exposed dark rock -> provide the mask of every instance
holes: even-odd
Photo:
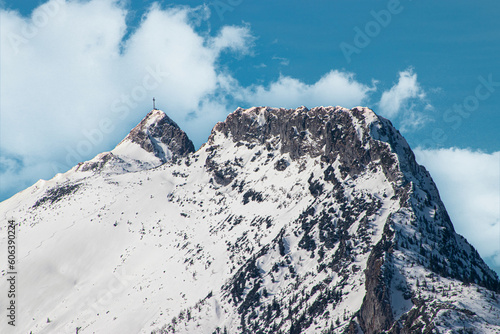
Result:
[[[256,191],[252,189],[249,189],[243,196],[243,204],[247,204],[251,201],[261,202],[263,201],[263,197],[261,193]]]
[[[59,201],[64,197],[76,192],[82,184],[65,184],[48,190],[44,197],[40,198],[32,207],[33,209],[38,207],[46,203],[53,204]]]
[[[392,238],[388,220],[384,229],[384,234],[381,240],[375,246],[370,254],[365,272],[366,282],[366,293],[360,310],[358,316],[360,326],[365,334],[376,334],[388,329],[391,327],[394,321],[392,314],[392,308],[390,302],[390,280],[391,276],[388,270],[389,266],[386,262],[386,255],[390,250],[392,244],[390,240]]]
[[[129,134],[122,142],[129,140],[137,144],[146,151],[152,153],[163,161],[168,159],[168,157],[159,144],[163,144],[167,146],[173,156],[182,157],[195,151],[193,144],[184,131],[182,131],[176,123],[160,110],[152,110]]]
[[[214,160],[209,157],[206,161],[206,167],[208,171],[212,173],[215,181],[219,184],[225,186],[231,183],[238,175],[235,168],[229,163],[222,165],[217,164]]]
[[[376,145],[374,152],[365,148],[367,143],[373,144],[374,140],[370,137],[368,127],[361,137],[353,124],[353,113],[357,114],[356,119],[360,122],[364,122],[364,116],[357,108],[350,111],[339,107],[333,108],[326,108],[320,107],[311,109],[303,108],[295,110],[291,109],[276,109],[264,107],[245,110],[240,108],[228,116],[226,120],[217,124],[214,128],[209,139],[209,143],[213,140],[215,133],[219,132],[226,136],[230,133],[233,140],[257,144],[268,144],[275,138],[279,138],[281,154],[289,153],[292,160],[307,156],[314,157],[320,156],[323,161],[333,162],[338,159],[342,168],[342,174],[354,176],[362,172],[368,163],[382,155],[388,165],[387,172],[392,172],[391,168],[395,160],[392,156],[390,146]]]
[[[99,170],[109,161],[113,159],[120,160],[122,160],[121,159],[115,156],[111,152],[107,152],[100,155],[99,159],[95,159],[98,161],[90,161],[78,164],[77,171],[83,171],[81,172]]]
[[[289,166],[289,162],[286,159],[282,158],[276,162],[275,165],[275,169],[279,171],[283,171]]]
[[[320,182],[319,180],[313,180],[314,175],[313,177],[312,173],[308,181],[309,185],[309,190],[311,194],[315,197],[316,197],[322,194],[323,192],[323,186]]]

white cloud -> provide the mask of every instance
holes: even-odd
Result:
[[[280,76],[278,80],[267,86],[255,85],[246,89],[242,89],[238,99],[248,102],[253,105],[293,108],[303,105],[311,107],[320,105],[329,106],[333,104],[345,107],[352,107],[360,105],[364,103],[368,100],[369,94],[375,90],[374,86],[368,86],[359,82],[354,79],[354,74],[333,70],[322,77],[315,83],[309,85],[295,78],[287,76]]]
[[[441,197],[446,206],[457,232],[465,236],[478,250],[483,257],[499,271],[500,267],[500,151],[489,154],[478,151],[454,148],[425,150],[417,148],[415,152],[418,162],[426,167],[430,172],[440,192]]]
[[[252,46],[250,42],[254,40],[254,38],[251,34],[249,27],[228,26],[224,26],[221,30],[218,36],[214,38],[212,42],[214,50],[219,51],[227,49],[240,52],[243,54],[250,54],[252,50]]]
[[[26,19],[13,12],[0,11],[1,30],[0,41],[2,45],[0,78],[2,85],[0,102],[2,111],[1,142],[3,148],[16,147],[16,153],[24,155],[33,155],[39,152],[51,155],[55,150],[59,138],[72,138],[80,127],[92,126],[92,120],[97,118],[110,95],[117,94],[112,75],[113,63],[118,56],[118,47],[125,29],[125,12],[110,1],[101,1],[89,4],[75,3],[68,4],[54,0],[47,4],[48,8],[54,8],[53,16],[43,15],[45,6],[34,11],[31,18]],[[89,23],[87,17],[94,17]]]
[[[380,114],[386,117],[393,118],[397,116],[401,111],[409,113],[412,119],[406,126],[413,124],[418,126],[424,121],[414,110],[415,106],[415,102],[421,102],[425,100],[426,95],[417,80],[417,75],[412,69],[408,69],[399,73],[399,78],[398,82],[388,90],[383,92],[379,104],[379,110]],[[428,109],[432,106],[426,104],[424,108]],[[410,118],[407,113],[406,118]]]
[[[282,57],[273,56],[272,59],[274,60],[278,60],[280,65],[284,66],[288,66],[290,63],[289,59]]]

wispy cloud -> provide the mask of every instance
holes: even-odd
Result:
[[[283,57],[273,56],[272,59],[274,60],[278,60],[280,64],[280,65],[284,66],[288,66],[290,63],[289,59]]]
[[[224,26],[216,37],[212,39],[212,47],[214,51],[219,52],[226,49],[238,52],[242,54],[251,54],[253,50],[252,48],[253,44],[254,38],[248,26]]]
[[[403,131],[408,131],[420,127],[430,119],[423,111],[433,109],[426,99],[426,94],[424,90],[418,82],[416,73],[410,68],[399,73],[399,77],[398,82],[393,85],[389,90],[384,91],[378,104],[380,114],[386,117],[394,119],[401,115],[401,126]]]
[[[417,74],[412,72],[414,71],[410,69],[399,73],[399,79],[397,83],[387,91],[383,92],[379,104],[382,115],[389,117],[394,117],[399,113],[404,105],[411,99],[416,98],[421,99],[425,98],[425,95],[417,81]]]

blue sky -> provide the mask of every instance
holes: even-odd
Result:
[[[482,1],[480,5],[469,1],[313,1],[292,0],[254,1],[245,0],[183,1],[50,1],[2,1],[0,15],[0,201],[42,179],[48,179],[101,152],[112,149],[151,108],[151,97],[156,96],[157,104],[186,131],[197,147],[205,141],[212,127],[238,106],[268,105],[280,107],[314,106],[318,105],[367,106],[391,120],[415,150],[418,160],[431,171],[458,232],[466,236],[493,267],[500,273],[500,141],[498,129],[500,122],[500,47],[500,1]]]

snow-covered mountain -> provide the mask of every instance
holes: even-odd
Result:
[[[197,152],[183,131],[161,111],[154,110],[114,149],[47,181],[41,181],[0,204],[0,215],[4,221],[13,216],[18,226],[18,313],[16,333],[232,333],[500,333],[500,284],[497,276],[482,260],[475,249],[461,236],[456,234],[436,187],[425,167],[418,165],[408,144],[391,123],[367,108],[320,107],[309,110],[304,107],[290,110],[263,107],[237,110],[215,126],[207,142]],[[6,249],[7,235],[2,224],[0,249]],[[0,322],[1,334],[14,330],[4,320]],[[1,291],[8,289],[5,276],[0,283]]]

